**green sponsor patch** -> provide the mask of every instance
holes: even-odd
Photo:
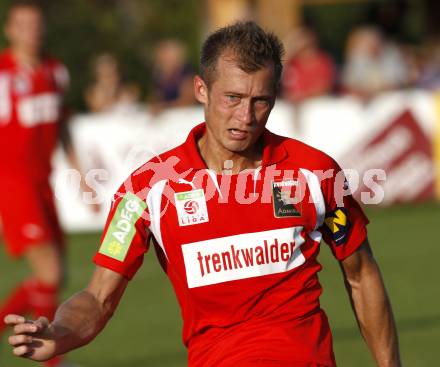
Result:
[[[177,200],[181,201],[186,200],[198,198],[202,196],[203,196],[203,191],[202,189],[198,189],[198,190],[189,191],[180,193],[176,193],[176,196]]]
[[[124,196],[118,205],[112,219],[98,253],[100,253],[120,261],[124,260],[132,241],[136,231],[135,224],[140,217],[147,206],[147,204],[132,193],[128,192]]]

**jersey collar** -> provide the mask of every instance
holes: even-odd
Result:
[[[208,168],[202,158],[198,149],[197,142],[206,132],[206,127],[205,123],[201,123],[193,128],[190,132],[185,142],[182,146],[183,149],[180,163],[185,169],[189,168],[198,169],[206,169]],[[265,128],[262,135],[263,137],[263,149],[262,166],[269,166],[278,163],[287,157],[287,152],[283,144],[284,138],[273,133]]]

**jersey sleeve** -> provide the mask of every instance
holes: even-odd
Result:
[[[133,192],[125,189],[123,185],[113,197],[112,205],[109,213],[101,240],[101,245],[93,260],[97,265],[110,269],[122,275],[130,280],[135,274],[143,262],[144,254],[148,251],[149,245],[149,238],[147,206],[146,202]]]
[[[369,221],[359,204],[353,197],[349,191],[348,182],[343,172],[337,163],[332,160],[332,167],[333,173],[330,177],[323,180],[321,184],[325,202],[325,218],[320,230],[326,243],[329,245],[333,254],[338,260],[342,260],[354,253],[359,246],[364,242],[367,237],[367,225]]]

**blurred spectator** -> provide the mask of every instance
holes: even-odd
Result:
[[[168,108],[190,105],[195,103],[193,88],[193,81],[194,71],[187,61],[185,47],[179,41],[171,39],[161,41],[157,44],[154,51],[153,78],[153,94],[151,104],[151,111],[154,113],[159,113]]]
[[[286,47],[289,58],[285,66],[285,70],[282,80],[282,93],[285,98],[293,102],[299,102],[312,97],[323,95],[329,93],[332,89],[335,78],[335,68],[332,59],[323,51],[319,48],[316,36],[312,30],[305,28],[300,28],[290,34],[286,42]]]
[[[417,62],[418,69],[418,73],[416,83],[416,87],[432,90],[440,90],[440,43],[437,39],[437,41],[429,42],[423,46],[419,55]]]
[[[109,110],[121,105],[132,105],[139,101],[140,92],[139,87],[135,84],[123,84],[120,73],[119,64],[115,57],[107,52],[96,57],[93,63],[93,71],[94,81],[87,89],[85,93],[85,99],[88,107],[91,112],[101,112]]]
[[[400,88],[408,85],[410,77],[410,70],[401,52],[397,46],[385,41],[378,29],[369,26],[365,26],[355,29],[349,36],[346,49],[346,59],[342,76],[342,84],[345,91],[351,94],[367,99],[380,92]]]

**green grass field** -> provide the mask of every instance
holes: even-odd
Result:
[[[440,206],[432,203],[412,206],[403,206],[367,211],[371,220],[369,235],[373,250],[382,269],[398,323],[403,361],[405,366],[416,367],[433,367],[439,365],[436,350],[440,341],[440,291],[438,265],[440,257],[440,242],[438,237],[440,225]],[[115,316],[102,334],[90,345],[70,354],[70,359],[85,367],[174,367],[186,365],[186,352],[180,340],[181,321],[176,300],[167,279],[159,267],[153,250],[146,257],[144,265],[131,283]],[[365,367],[374,365],[360,336],[344,289],[339,267],[324,244],[320,259],[325,269],[319,275],[325,291],[322,297],[323,308],[327,311],[334,334],[335,350],[338,365],[344,367]],[[85,285],[93,269],[93,265],[90,260],[96,249],[99,234],[77,234],[69,236],[70,248],[69,264],[70,278],[64,295],[68,296]],[[23,263],[12,263],[1,251],[0,256],[0,298],[4,297],[12,285],[26,275],[26,269]],[[0,367],[30,366],[35,364],[12,357],[4,340],[0,349]]]

